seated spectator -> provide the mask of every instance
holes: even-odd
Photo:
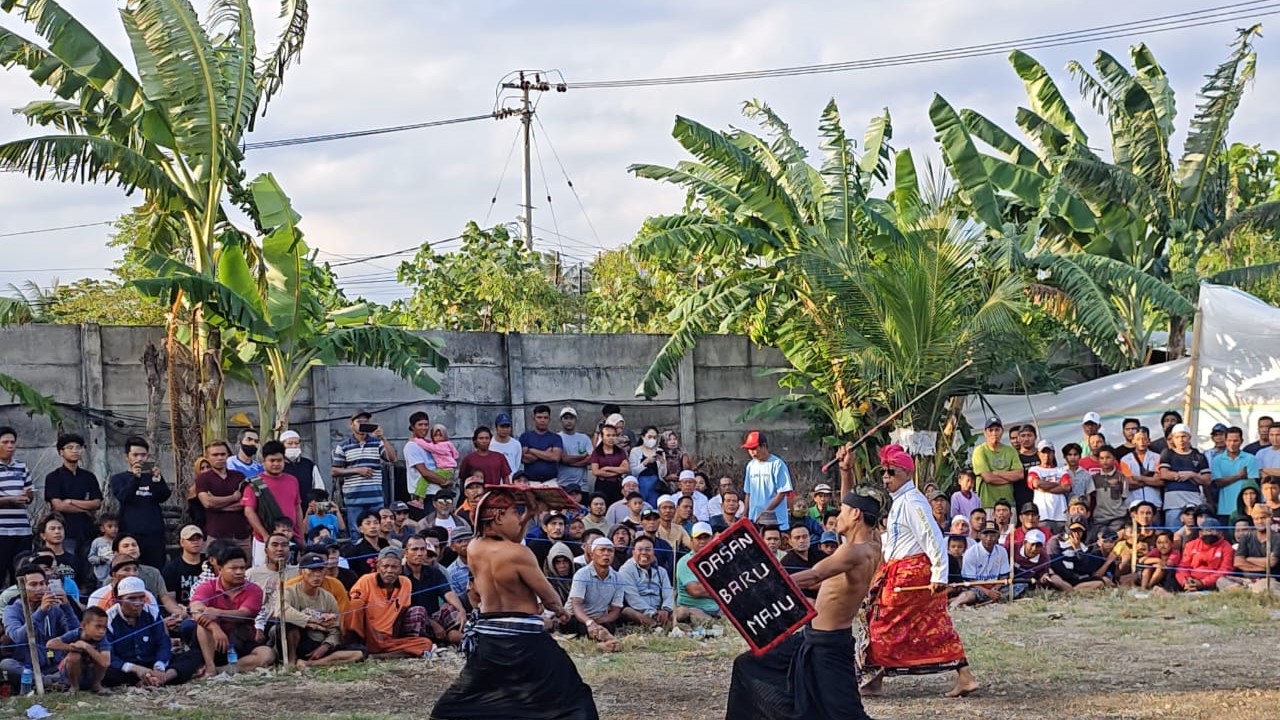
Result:
[[[673,586],[665,570],[657,565],[652,541],[645,536],[635,540],[631,557],[617,574],[624,592],[624,606],[621,612],[621,620],[648,628],[669,626],[674,608]]]
[[[576,570],[573,553],[565,543],[557,542],[551,548],[543,565],[544,573],[563,604],[567,607],[574,574]],[[591,531],[592,539],[603,536],[595,531]]]
[[[1222,539],[1222,524],[1215,518],[1211,516],[1202,519],[1199,537],[1186,543],[1183,548],[1181,564],[1176,572],[1178,586],[1188,592],[1211,590],[1217,587],[1218,580],[1230,574],[1234,566],[1234,554],[1229,544]]]
[[[310,491],[310,500],[305,508],[304,525],[304,530],[308,537],[316,528],[321,527],[328,528],[331,538],[335,539],[345,536],[345,527],[342,517],[337,511],[330,499],[329,493],[320,487]]]
[[[60,668],[60,680],[68,686],[71,694],[81,690],[91,690],[98,694],[108,694],[101,685],[111,660],[111,644],[106,640],[107,624],[107,613],[99,608],[91,607],[85,613],[79,628],[70,630],[59,637],[50,638],[46,646],[48,651],[65,653]]]
[[[657,538],[667,543],[669,547],[678,552],[687,551],[691,546],[687,532],[681,525],[675,522],[676,508],[676,497],[671,495],[665,495],[658,500],[658,523],[654,532]],[[669,565],[664,565],[671,573],[674,569],[674,557]],[[688,502],[687,497],[683,501]]]
[[[1175,549],[1182,550],[1187,543],[1199,536],[1200,509],[1198,504],[1189,504],[1183,507],[1179,515],[1180,527],[1173,532],[1173,540]]]
[[[1178,588],[1175,572],[1181,561],[1181,554],[1174,544],[1172,533],[1166,530],[1159,532],[1154,541],[1154,546],[1143,560],[1140,586],[1142,590],[1158,592],[1176,592]]]
[[[782,548],[782,536],[780,528],[776,523],[762,524],[759,525],[759,531],[767,546],[774,554],[775,558],[781,562],[786,553]]]
[[[248,558],[242,548],[233,545],[224,548],[217,559],[219,572],[216,578],[202,582],[192,593],[192,613],[197,625],[197,639],[203,661],[206,679],[217,674],[217,667],[226,665],[227,651],[234,648],[238,657],[237,669],[243,671],[272,665],[277,657],[271,647],[259,644],[255,639],[253,621],[262,609],[263,599],[262,588],[246,580]]]
[[[947,534],[948,582],[953,585],[964,582],[962,571],[963,556],[967,548],[968,539],[965,535]],[[948,591],[948,596],[953,597],[957,595],[963,590],[959,587],[950,587]]]
[[[42,518],[35,528],[35,536],[38,541],[38,546],[48,551],[55,559],[52,577],[74,580],[77,587],[90,587],[93,575],[85,561],[76,554],[70,551],[64,543],[65,539],[66,522],[62,515],[55,512]]]
[[[108,610],[117,603],[116,585],[123,579],[127,577],[139,577],[139,562],[132,556],[119,553],[114,556],[110,567],[111,573],[108,582],[91,594],[86,604]],[[146,590],[146,605],[149,612],[159,617],[161,613],[158,600],[150,590]]]
[[[463,624],[466,618],[466,612],[457,596],[451,589],[447,576],[438,561],[440,551],[437,539],[412,536],[406,544],[403,574],[411,581],[411,605],[424,608],[427,613],[427,635],[438,645],[456,645],[461,643]]]
[[[454,559],[447,569],[451,588],[463,603],[470,610],[467,600],[467,593],[471,580],[471,573],[467,564],[467,554],[473,535],[471,529],[461,528],[456,528],[450,533],[449,546],[454,555]]]
[[[200,528],[194,525],[187,525],[182,528],[179,534],[180,553],[171,558],[162,570],[161,574],[167,588],[172,588],[175,593],[175,600],[179,605],[189,606],[192,591],[199,581],[203,571],[204,555],[204,535]]]
[[[962,537],[966,540],[966,548],[978,542],[973,537],[968,517],[958,514],[953,516],[945,534]]]
[[[811,502],[808,512],[810,518],[821,527],[826,511],[833,510],[839,511],[838,505],[832,503],[832,487],[826,483],[818,483],[810,495]]]
[[[615,653],[621,646],[611,633],[621,613],[624,602],[624,589],[618,573],[613,569],[614,553],[613,543],[603,537],[593,540],[589,549],[591,562],[575,573],[570,591],[571,613],[575,622],[566,627],[566,631],[586,635],[603,651]]]
[[[584,529],[596,529],[603,533],[607,532],[610,526],[607,517],[608,506],[606,498],[601,493],[591,493],[587,503],[587,513],[583,517]]]
[[[700,521],[693,513],[693,499],[686,497],[680,497],[677,501],[675,515],[672,522],[682,528],[686,534],[691,530],[693,524]]]
[[[689,622],[701,624],[720,617],[721,613],[718,605],[704,585],[699,581],[689,565],[691,558],[711,540],[713,534],[709,524],[697,523],[691,533],[693,552],[684,556],[677,562],[675,578],[676,596],[675,618],[676,622]]]
[[[608,539],[612,542],[615,549],[615,570],[620,568],[626,560],[619,560],[618,556],[625,558],[629,556],[636,535],[628,525],[615,525],[609,532]],[[591,564],[589,546],[584,546],[582,557],[584,561],[580,564],[587,565]]]
[[[793,524],[789,530],[790,550],[784,554],[780,561],[783,568],[788,574],[794,574],[812,568],[827,556],[820,549],[812,546],[812,536],[806,524]],[[820,585],[804,590],[804,594],[812,599],[816,599]]]
[[[967,582],[984,582],[1008,579],[1010,572],[1008,552],[998,545],[999,529],[993,521],[987,523],[980,529],[980,543],[965,550],[962,560],[961,574]],[[951,601],[950,605],[953,609],[961,606],[983,604],[1019,597],[1027,587],[1025,583],[1016,583],[1012,589],[1007,585],[1001,586],[975,585],[964,590]]]
[[[544,515],[541,522],[540,531],[535,535],[531,533],[525,544],[533,552],[535,559],[540,566],[544,564],[551,548],[555,544],[566,540],[565,534],[566,524],[566,517],[557,511],[553,511]]]
[[[372,656],[386,658],[427,657],[434,645],[428,637],[428,615],[424,608],[413,606],[411,596],[411,580],[402,574],[403,566],[400,551],[394,548],[384,548],[377,556],[376,571],[365,574],[355,584],[349,593],[350,602],[343,621],[344,631],[357,638]]]
[[[830,555],[838,549],[839,545],[839,536],[833,531],[827,530],[822,533],[819,544],[820,548],[826,555]]]
[[[160,605],[161,614],[170,630],[174,629],[180,622],[188,617],[188,609],[178,604],[173,594],[168,588],[159,569],[142,562],[142,550],[137,539],[131,535],[123,534],[118,536],[114,544],[116,552],[130,556],[137,560],[137,576],[141,578]]]
[[[106,582],[109,576],[111,558],[115,554],[112,548],[114,541],[118,534],[118,520],[116,514],[105,512],[98,515],[97,523],[98,535],[89,546],[87,561],[93,571],[96,586]]]
[[[379,553],[391,544],[381,536],[381,524],[378,514],[371,510],[365,510],[357,517],[357,530],[359,534],[359,541],[342,549],[342,554],[358,577],[376,571]]]
[[[416,524],[419,531],[434,527],[444,528],[448,532],[457,527],[472,527],[469,519],[461,514],[455,511],[454,506],[455,497],[452,491],[442,489],[433,496],[433,509]]]
[[[741,517],[741,494],[736,490],[730,488],[722,490],[720,497],[720,512],[710,518],[709,524],[715,533],[721,533]]]
[[[707,511],[709,519],[723,513],[722,504],[722,499],[725,492],[729,490],[733,490],[738,493],[739,503],[739,508],[737,517],[741,517],[743,513],[741,505],[741,492],[737,490],[733,480],[726,476],[721,476],[717,482],[717,493],[708,499]]]
[[[654,542],[656,559],[659,566],[664,568],[670,573],[674,573],[675,550],[670,543],[660,537],[658,531],[661,518],[660,513],[655,510],[645,510],[642,514],[640,531],[636,533],[636,537],[645,536],[651,538]],[[625,553],[621,556],[625,563]],[[621,568],[621,563],[618,563],[617,568]]]
[[[263,593],[263,606],[254,620],[255,640],[260,643],[266,643],[268,630],[275,635],[278,622],[280,601],[281,575],[287,580],[297,576],[298,572],[297,567],[288,565],[290,542],[290,535],[274,531],[267,539],[264,554],[264,564],[246,570],[246,579],[261,588]]]
[[[392,543],[398,543],[402,548],[408,538],[418,533],[417,524],[410,516],[410,506],[404,502],[394,502],[391,509],[394,516],[394,527],[389,539]]]
[[[1044,551],[1045,535],[1040,529],[1032,529],[1027,531],[1021,543],[1017,546],[1014,554],[1015,578],[1031,585],[1057,589],[1064,592],[1070,592],[1073,587],[1052,572],[1050,559]]]
[[[334,597],[340,612],[344,612],[349,602],[348,590],[339,578],[336,571],[340,569],[337,565],[339,559],[336,546],[313,545],[306,548],[304,555],[309,554],[319,555],[325,557],[324,576],[320,587]],[[286,592],[292,587],[301,583],[303,579],[300,567],[298,574],[286,580],[285,584]]]
[[[629,475],[622,480],[620,492],[622,497],[610,505],[606,513],[606,520],[611,526],[630,522],[634,527],[638,527],[640,512],[649,507],[644,501],[643,495],[639,495],[639,484],[637,479]],[[633,495],[639,497],[639,505],[635,505],[632,499]]]
[[[987,514],[984,508],[978,508],[969,513],[968,517],[970,530],[969,537],[972,541],[971,545],[980,542],[980,536],[983,529],[985,528],[987,520]]]
[[[43,674],[46,685],[55,686],[63,681],[58,671],[66,652],[47,647],[48,642],[79,628],[80,624],[65,593],[50,592],[45,568],[29,563],[16,570],[16,580],[25,590],[27,606],[31,614],[31,627],[33,632],[37,663],[33,666],[29,651],[28,636],[21,597],[5,606],[3,612],[3,626],[10,645],[11,656],[0,661],[0,669],[15,678],[21,675],[24,667],[36,667]]]
[[[1280,535],[1272,530],[1271,510],[1262,504],[1255,504],[1251,513],[1255,530],[1239,541],[1239,550],[1234,552],[1233,567],[1242,575],[1236,576],[1224,575],[1217,580],[1216,587],[1223,591],[1237,591],[1250,590],[1255,593],[1266,593],[1269,587],[1273,593],[1280,593],[1280,584],[1273,580],[1269,582],[1268,575],[1280,576]]]
[[[311,666],[330,666],[364,661],[365,652],[361,646],[342,645],[340,639],[342,612],[335,597],[324,588],[330,579],[326,573],[327,556],[309,551],[300,558],[300,575],[296,582],[287,583],[284,594],[286,633],[289,656],[288,662],[302,669]]]
[[[807,498],[798,495],[793,498],[789,504],[789,528],[794,527],[798,524],[803,525],[809,529],[811,535],[819,535],[822,531],[821,523],[809,516],[809,502]]]
[[[186,682],[201,669],[202,659],[197,649],[173,655],[171,639],[163,632],[148,632],[148,628],[159,629],[160,619],[146,608],[148,594],[142,581],[136,577],[129,577],[119,581],[114,605],[108,614],[107,639],[110,643],[109,667],[105,670],[104,684],[108,686],[132,686],[155,687]]]
[[[1028,502],[1021,506],[1018,518],[1019,523],[1007,537],[1002,538],[1002,543],[1007,549],[1011,541],[1015,546],[1020,545],[1024,542],[1026,535],[1032,530],[1039,530],[1043,538],[1047,538],[1052,534],[1046,528],[1041,525],[1039,509],[1034,503]]]
[[[1004,498],[999,498],[993,503],[992,514],[992,518],[1000,532],[999,541],[1002,546],[1008,547],[1007,538],[1014,531],[1015,525],[1013,521],[1012,504]]]
[[[697,489],[698,480],[695,471],[686,469],[679,473],[676,492],[671,494],[672,499],[678,503],[680,498],[688,498],[692,500],[693,505],[692,512],[697,521],[705,521],[710,517],[707,506],[709,501],[707,497]]]
[[[463,487],[464,500],[458,504],[456,512],[473,525],[475,507],[484,493],[484,474],[478,470],[464,480]]]
[[[573,558],[573,562],[575,569],[589,564],[589,549],[592,542],[597,538],[606,536],[605,534],[593,529],[584,531],[584,536]],[[615,555],[623,551],[616,548],[630,548],[631,540],[627,540],[627,545],[621,545],[615,543]],[[626,539],[631,537],[628,530],[626,534],[619,533],[620,539]],[[569,548],[571,552],[575,552],[575,548]],[[622,528],[626,530],[625,526],[617,526]]]
[[[1089,590],[1099,588],[1110,584],[1110,580],[1098,577],[1094,574],[1105,559],[1092,556],[1090,548],[1085,539],[1087,535],[1087,518],[1082,515],[1073,515],[1069,517],[1066,532],[1057,541],[1057,550],[1049,553],[1052,558],[1051,569],[1056,576],[1076,590]]]

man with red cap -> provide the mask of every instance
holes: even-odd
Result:
[[[771,454],[765,434],[759,431],[750,431],[741,447],[746,450],[751,458],[745,469],[742,500],[746,516],[755,523],[764,512],[772,512],[777,519],[780,530],[785,533],[789,528],[789,516],[786,503],[788,494],[794,489],[787,464],[781,457]]]
[[[957,671],[957,681],[947,697],[960,697],[978,690],[978,685],[969,668],[961,641],[949,618],[947,601],[948,565],[946,550],[940,529],[932,520],[930,505],[914,483],[914,460],[897,444],[881,448],[880,458],[885,486],[893,497],[882,541],[884,560],[870,591],[871,605],[868,614],[869,647],[863,671],[871,677],[862,690],[864,695],[880,694],[884,674],[915,674]]]

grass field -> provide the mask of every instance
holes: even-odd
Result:
[[[941,698],[952,677],[944,676],[890,678],[885,685],[887,697],[866,702],[871,717],[894,720],[922,717],[1004,719],[1098,718],[1270,720],[1280,716],[1280,690],[1276,681],[1280,650],[1280,611],[1255,596],[1200,595],[1137,599],[1117,593],[1085,598],[1031,598],[1012,605],[962,610],[954,616],[982,689],[976,696],[956,701]],[[88,720],[244,720],[268,717],[356,720],[426,717],[435,698],[457,673],[462,657],[452,653],[433,661],[372,662],[330,671],[313,669],[306,674],[238,676],[227,682],[209,681],[158,691],[130,690],[108,698],[49,696],[42,703],[58,717]],[[568,647],[585,679],[592,685],[602,719],[633,720],[722,717],[732,658],[746,646],[730,631],[727,637],[702,641],[638,635],[626,637],[622,654],[604,655],[575,640]],[[29,701],[16,699],[0,711],[19,712]]]

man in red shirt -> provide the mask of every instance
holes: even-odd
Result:
[[[254,639],[254,619],[262,609],[264,592],[261,587],[246,580],[247,558],[242,549],[235,545],[225,547],[216,559],[220,568],[217,576],[198,585],[192,592],[191,613],[197,624],[197,638],[204,664],[205,677],[216,675],[218,665],[227,665],[227,653],[233,647],[238,655],[237,670],[243,671],[272,665],[275,661],[275,653],[269,646],[258,646]]]
[[[1010,538],[1013,542],[1012,547],[1018,547],[1023,543],[1028,532],[1038,529],[1046,539],[1054,534],[1041,524],[1039,509],[1033,502],[1027,502],[1020,507],[1019,518],[1019,525],[1007,536],[1000,542],[1006,549],[1010,547]]]
[[[209,461],[211,469],[197,475],[194,482],[198,500],[205,509],[205,532],[210,542],[217,540],[232,540],[248,554],[252,552],[251,540],[252,530],[246,518],[242,503],[244,475],[227,467],[231,448],[226,440],[215,440],[205,445],[205,458]]]
[[[262,445],[263,474],[259,477],[280,512],[291,521],[295,540],[300,544],[304,542],[301,499],[297,479],[284,471],[286,460],[283,443],[273,440]],[[244,487],[242,501],[245,516],[253,531],[253,567],[264,565],[266,558],[266,540],[272,533],[277,516],[268,514],[261,506],[263,501],[262,491],[249,484]]]
[[[1234,551],[1230,544],[1222,539],[1222,523],[1215,518],[1207,517],[1202,520],[1199,537],[1186,543],[1182,553],[1181,568],[1176,573],[1177,584],[1188,592],[1214,589],[1219,579],[1231,573],[1234,566]]]

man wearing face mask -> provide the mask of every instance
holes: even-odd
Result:
[[[1222,524],[1215,518],[1211,516],[1202,520],[1199,537],[1186,543],[1182,552],[1181,568],[1176,573],[1177,584],[1188,592],[1216,589],[1219,579],[1228,575],[1233,571],[1234,561],[1234,551],[1230,544],[1222,539]]]
[[[296,431],[286,430],[279,437],[285,448],[285,456],[286,460],[285,473],[289,474],[298,479],[300,498],[310,498],[313,490],[327,490],[322,476],[313,460],[303,455],[300,436]]]
[[[263,466],[256,458],[258,450],[259,438],[257,431],[250,428],[244,428],[238,435],[238,452],[227,460],[227,468],[240,473],[246,478],[252,478],[262,474]]]

